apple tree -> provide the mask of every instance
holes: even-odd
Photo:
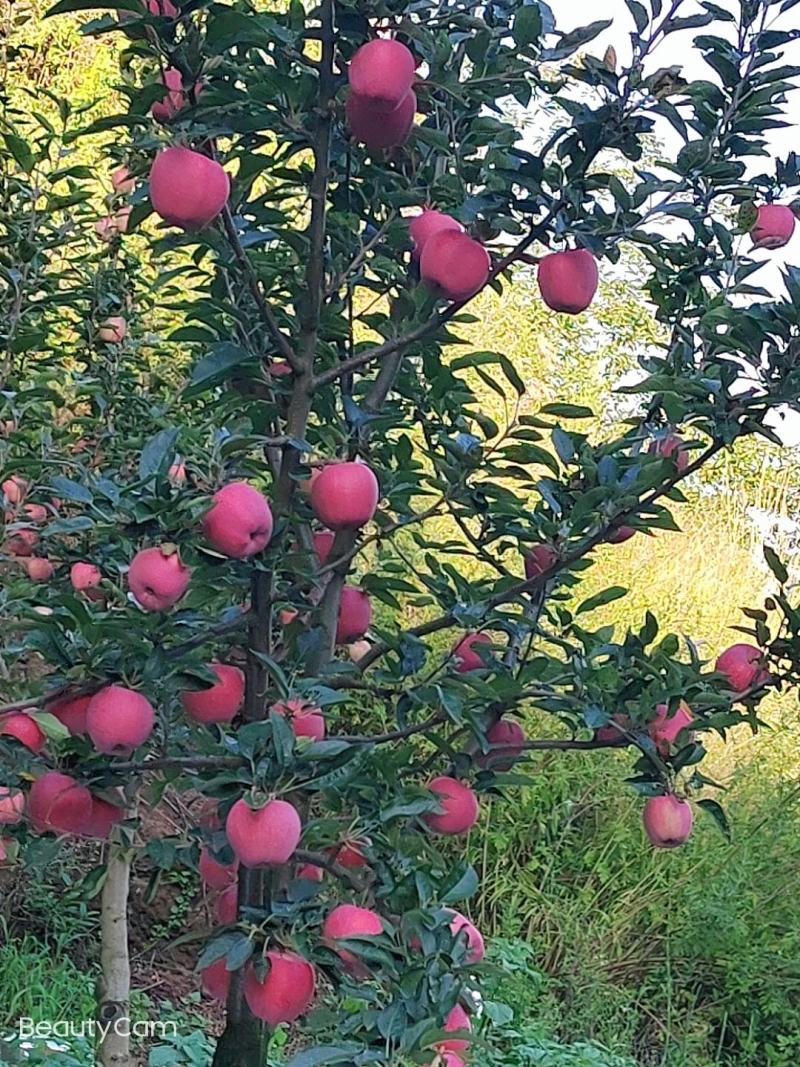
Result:
[[[102,891],[103,1021],[125,1016],[129,987],[125,925],[129,871],[143,852],[156,871],[189,863],[219,895],[216,927],[197,961],[204,990],[228,1003],[214,1065],[256,1067],[276,1025],[298,1026],[297,1067],[378,1062],[460,1065],[477,1026],[483,938],[458,908],[479,888],[461,837],[479,826],[483,797],[513,798],[538,750],[628,749],[647,836],[656,847],[676,847],[691,835],[694,805],[726,820],[701,769],[704,736],[743,723],[756,730],[763,694],[798,681],[800,616],[787,597],[785,564],[766,548],[779,591],[742,618],[746,638],[709,664],[649,614],[627,634],[592,622],[592,612],[626,592],[580,593],[597,546],[678,529],[670,508],[718,453],[749,437],[777,442],[771,414],[798,407],[800,271],[787,265],[778,296],[759,283],[759,271],[794,234],[798,159],[771,160],[766,133],[786,124],[786,101],[799,72],[783,54],[798,33],[781,25],[798,0],[737,0],[729,4],[626,0],[629,18],[601,59],[592,50],[609,21],[562,32],[544,0],[488,0],[480,6],[427,0],[329,0],[286,3],[58,0],[49,17],[83,11],[85,34],[119,44],[120,82],[101,116],[41,92],[29,115],[13,107],[3,121],[2,406],[4,704],[0,709],[0,817],[6,861],[39,862],[73,834],[110,840],[90,888]],[[640,352],[636,418],[602,435],[580,429],[592,412],[563,398],[542,407],[507,354],[466,344],[482,291],[518,284],[558,315],[590,315],[595,291],[622,256],[635,261],[664,341]],[[138,819],[169,787],[203,799],[191,834],[142,842]],[[658,63],[659,47],[678,36],[704,63],[700,80]],[[529,738],[522,723],[534,708],[559,724],[552,737]],[[126,1039],[112,1033],[99,1053],[105,1065],[130,1063]]]

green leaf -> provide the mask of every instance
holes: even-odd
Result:
[[[179,433],[179,428],[170,428],[159,431],[147,442],[142,450],[139,465],[139,477],[144,480],[161,473],[167,469],[174,458],[175,446]]]
[[[48,738],[55,741],[59,741],[66,740],[70,735],[69,730],[56,716],[49,712],[41,711],[30,712],[30,717],[37,723]]]
[[[649,16],[643,4],[636,0],[625,0],[628,7],[634,20],[638,32],[641,33],[645,30],[649,23]]]
[[[697,801],[697,805],[704,811],[711,816],[724,836],[729,840],[731,839],[731,831],[729,822],[724,809],[717,801],[710,798],[703,798]]]
[[[4,134],[4,138],[6,145],[14,159],[26,173],[30,173],[35,164],[34,158],[29,146],[25,140],[17,135],[9,132]]]
[[[593,40],[613,24],[613,19],[594,21],[588,26],[578,28],[562,36],[560,43],[552,49],[548,49],[544,54],[547,59],[554,60],[565,58]]]
[[[620,586],[612,586],[588,598],[581,603],[576,610],[576,614],[589,612],[597,608],[622,598],[628,593],[628,589]]]
[[[561,418],[594,418],[594,413],[591,408],[585,406],[566,403],[556,402],[545,405],[540,409],[541,413]]]
[[[443,891],[441,898],[443,904],[453,904],[470,897],[478,890],[479,882],[477,873],[472,865],[468,865],[462,872],[453,885]]]
[[[75,11],[96,10],[124,10],[140,14],[144,13],[143,4],[138,0],[58,0],[45,14],[45,18]]]
[[[285,1067],[319,1067],[324,1064],[338,1063],[353,1059],[356,1053],[361,1050],[361,1046],[353,1045],[345,1046],[323,1045],[317,1045],[297,1053],[287,1062]]]
[[[518,9],[516,14],[512,33],[515,44],[520,48],[524,47],[537,41],[542,34],[543,26],[541,12],[538,6],[529,5]]]
[[[60,475],[51,477],[50,486],[57,496],[63,498],[73,501],[88,504],[92,504],[93,500],[93,494],[87,487]]]
[[[195,396],[225,380],[229,375],[231,370],[252,358],[248,352],[239,346],[229,342],[223,342],[212,347],[206,355],[200,359],[193,369],[189,382],[184,391],[184,397],[188,398]]]
[[[774,550],[769,545],[763,545],[763,551],[764,557],[772,573],[781,585],[785,585],[788,580],[788,573],[787,569]]]

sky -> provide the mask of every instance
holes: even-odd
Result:
[[[624,0],[605,0],[599,5],[596,0],[549,0],[559,29],[567,32],[577,27],[586,25],[598,19],[613,19],[613,25],[588,45],[586,50],[593,55],[601,57],[609,45],[613,45],[622,65],[630,59],[630,33],[635,29],[632,18]],[[686,80],[701,78],[716,80],[717,76],[704,62],[699,51],[692,47],[693,36],[703,30],[690,30],[669,35],[654,53],[647,68],[649,73],[664,67],[679,65]],[[800,225],[792,242],[783,250],[755,252],[755,256],[763,258],[765,265],[752,280],[772,291],[783,291],[780,269],[788,262],[800,266]],[[789,96],[787,118],[792,124],[788,129],[769,131],[768,145],[775,155],[785,158],[791,150],[800,151],[800,89],[795,96]],[[774,413],[769,421],[787,445],[800,446],[800,417],[791,412]],[[682,143],[668,122],[663,121],[657,131],[668,154],[676,153]],[[800,26],[800,7],[775,18],[772,29],[792,29]],[[784,55],[785,61],[800,66],[800,41],[787,45]],[[697,0],[684,0],[678,15],[691,15],[703,11]],[[738,0],[716,0],[719,6],[732,11],[738,10]],[[756,156],[754,164],[758,174],[768,169],[768,160]],[[720,33],[721,23],[717,23],[711,32]]]

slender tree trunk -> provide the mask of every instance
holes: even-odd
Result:
[[[102,974],[99,993],[98,1016],[102,1036],[97,1058],[103,1067],[131,1067],[129,1014],[130,980],[127,910],[129,894],[131,858],[130,849],[113,839],[109,851],[106,877],[101,896],[101,962]]]

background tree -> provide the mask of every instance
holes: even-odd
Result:
[[[587,616],[625,593],[621,586],[580,594],[593,551],[610,540],[676,529],[669,504],[682,501],[681,483],[743,437],[776,438],[764,421],[772,408],[797,405],[795,270],[787,270],[785,298],[755,288],[746,232],[763,245],[789,240],[792,212],[758,214],[766,202],[790,198],[799,181],[794,156],[763,176],[748,171],[797,76],[780,54],[793,35],[770,27],[787,2],[736,5],[628,4],[635,25],[630,64],[578,54],[608,23],[560,34],[546,4],[323,4],[261,12],[244,3],[190,9],[128,0],[86,28],[127,38],[120,56],[129,108],[86,127],[59,101],[60,126],[9,111],[5,120],[4,373],[10,400],[3,454],[8,556],[26,574],[3,585],[10,646],[41,658],[46,676],[5,708],[1,746],[11,816],[24,789],[28,815],[8,832],[29,859],[48,842],[31,831],[115,835],[105,903],[118,911],[137,835],[132,809],[141,776],[150,797],[167,784],[200,791],[215,802],[190,840],[149,842],[148,856],[163,868],[202,849],[207,878],[240,859],[236,910],[200,956],[207,986],[227,996],[228,1024],[215,1063],[261,1064],[266,1026],[304,1014],[312,965],[321,979],[302,1063],[426,1060],[462,1051],[469,1018],[481,962],[447,911],[478,888],[448,837],[475,824],[477,797],[501,795],[526,783],[515,762],[533,751],[633,747],[632,785],[648,799],[646,826],[654,844],[676,845],[692,828],[685,796],[712,786],[699,769],[702,733],[750,723],[766,686],[795,683],[797,613],[784,594],[749,612],[760,657],[746,679],[718,673],[648,614],[620,638]],[[544,301],[562,313],[580,313],[594,297],[594,270],[632,246],[649,268],[643,283],[664,336],[641,353],[640,407],[618,435],[575,430],[594,413],[571,397],[537,406],[507,353],[463,346],[474,295],[536,265]],[[651,61],[666,36],[692,29],[714,79],[686,84]],[[63,155],[112,132],[104,206],[100,213],[92,171]],[[519,144],[508,97],[557,121],[536,152]],[[675,162],[638,166],[662,118],[686,141]],[[507,714],[534,705],[564,726],[559,736],[525,740]],[[202,722],[204,687],[240,706],[240,724]],[[459,222],[431,236],[410,229],[409,216],[430,204]],[[250,850],[259,820],[275,821],[264,868]],[[102,1019],[125,1014],[125,975],[99,1007]],[[56,700],[92,695],[85,730]],[[443,811],[430,780],[440,778],[457,811]],[[125,1042],[108,1042],[104,1063],[126,1062]],[[499,419],[480,402],[484,387],[503,399]],[[373,67],[367,42],[395,42]],[[705,792],[698,802],[725,824],[721,807]],[[771,549],[766,556],[781,586],[788,576]],[[369,631],[370,649],[342,651]],[[65,0],[51,14],[88,6]],[[213,666],[233,667],[224,686]]]

